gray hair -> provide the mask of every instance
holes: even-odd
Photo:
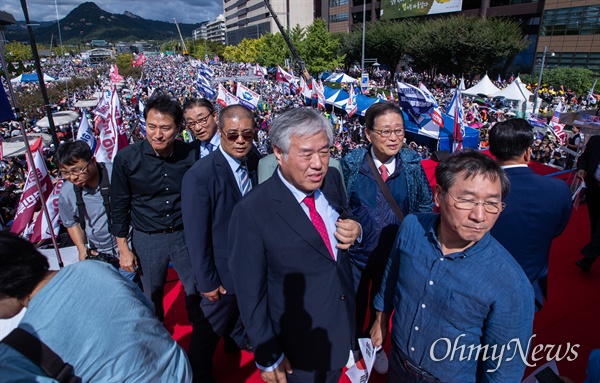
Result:
[[[281,149],[285,156],[287,156],[290,148],[292,135],[298,137],[309,137],[322,132],[326,133],[329,145],[330,147],[333,143],[333,127],[329,120],[317,111],[311,108],[296,108],[285,111],[275,118],[271,125],[269,133],[272,145]]]

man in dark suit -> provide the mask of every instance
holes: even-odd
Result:
[[[195,382],[213,382],[212,373],[212,360],[219,338],[232,332],[232,337],[240,348],[246,348],[246,341],[238,310],[234,286],[228,264],[228,228],[233,207],[257,184],[256,170],[258,162],[258,151],[252,151],[253,145],[254,126],[252,112],[240,104],[223,108],[218,119],[219,132],[221,145],[214,151],[198,161],[184,176],[182,190],[182,206],[185,236],[196,281],[197,289],[202,295],[200,306],[202,313],[194,325],[195,330],[190,345],[189,355],[193,369]]]
[[[274,175],[236,205],[233,211],[230,227],[230,253],[229,264],[237,294],[240,312],[255,353],[255,360],[264,381],[270,383],[301,382],[330,383],[337,382],[354,346],[355,318],[352,274],[347,249],[359,236],[360,226],[350,215],[339,172],[328,166],[333,134],[331,123],[311,108],[297,108],[283,113],[273,122],[270,133],[279,167]]]
[[[568,186],[561,180],[536,174],[527,165],[531,158],[532,145],[534,140],[533,129],[525,119],[513,119],[498,123],[489,132],[489,147],[491,152],[508,175],[511,183],[510,191],[505,199],[506,205],[491,231],[492,235],[507,249],[520,265],[531,282],[534,290],[536,310],[541,309],[547,290],[548,261],[550,249],[553,239],[562,233],[568,223],[571,213],[571,194]]]
[[[576,262],[576,265],[586,271],[590,270],[594,262],[600,255],[600,227],[599,223],[600,217],[600,135],[596,135],[591,137],[577,163],[577,176],[585,181],[586,187],[585,195],[590,221],[590,241],[581,251],[584,257]]]
[[[191,131],[196,139],[191,144],[196,151],[197,159],[205,157],[216,149],[220,144],[220,135],[216,134],[218,129],[217,124],[217,113],[212,103],[206,99],[201,98],[187,100],[183,107],[185,124]]]

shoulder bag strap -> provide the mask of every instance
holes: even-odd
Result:
[[[367,152],[366,156],[368,164],[375,179],[385,199],[398,219],[399,223],[403,222],[404,216],[398,204],[393,197],[389,189],[383,180],[380,173],[377,169],[375,165],[374,161],[369,152]]]
[[[85,234],[85,229],[86,225],[85,220],[86,213],[85,204],[83,200],[82,195],[83,188],[73,185],[74,190],[76,198],[76,204],[78,211],[79,219],[79,223],[81,227]]]
[[[110,181],[107,170],[106,166],[102,163],[98,163],[98,167],[100,171],[100,191],[103,199],[103,203],[107,217],[108,226],[110,232],[111,230],[112,222],[111,218],[110,199]]]
[[[1,342],[8,345],[29,359],[43,370],[48,376],[57,380],[62,383],[72,383],[81,382],[81,379],[75,376],[73,367],[69,364],[64,362],[60,357],[43,342],[28,332],[20,328],[15,328],[12,332],[5,337]]]

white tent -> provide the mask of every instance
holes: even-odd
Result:
[[[461,94],[475,96],[479,94],[483,94],[484,95],[489,96],[496,93],[501,90],[495,86],[489,78],[487,74],[476,84],[472,87],[461,92]]]
[[[37,73],[33,73],[27,74],[28,73],[24,73],[12,79],[11,78],[11,83],[24,82],[38,82],[38,78]],[[51,82],[56,81],[56,79],[44,73],[43,72],[43,76],[44,82]]]
[[[534,94],[527,89],[525,84],[517,77],[509,86],[502,90],[492,95],[491,97],[503,97],[507,100],[516,101],[518,102],[517,107],[513,109],[524,113],[525,111],[525,115],[533,111],[533,102],[528,101],[533,98]],[[525,109],[522,105],[526,105]]]
[[[344,73],[334,73],[324,80],[326,82],[348,83],[353,83],[358,81],[358,80]]]

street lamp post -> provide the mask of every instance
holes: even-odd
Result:
[[[537,106],[538,99],[539,95],[539,92],[541,88],[541,84],[544,66],[545,62],[545,58],[547,53],[547,46],[544,46],[540,70],[535,94],[534,99],[533,108],[534,106],[534,113],[537,117],[539,109]],[[554,52],[552,52],[551,55],[554,56]]]
[[[366,0],[364,0],[363,3],[363,12],[362,33],[362,42],[361,63],[361,77],[364,72],[365,65],[364,67],[365,47],[365,40],[366,20]]]

